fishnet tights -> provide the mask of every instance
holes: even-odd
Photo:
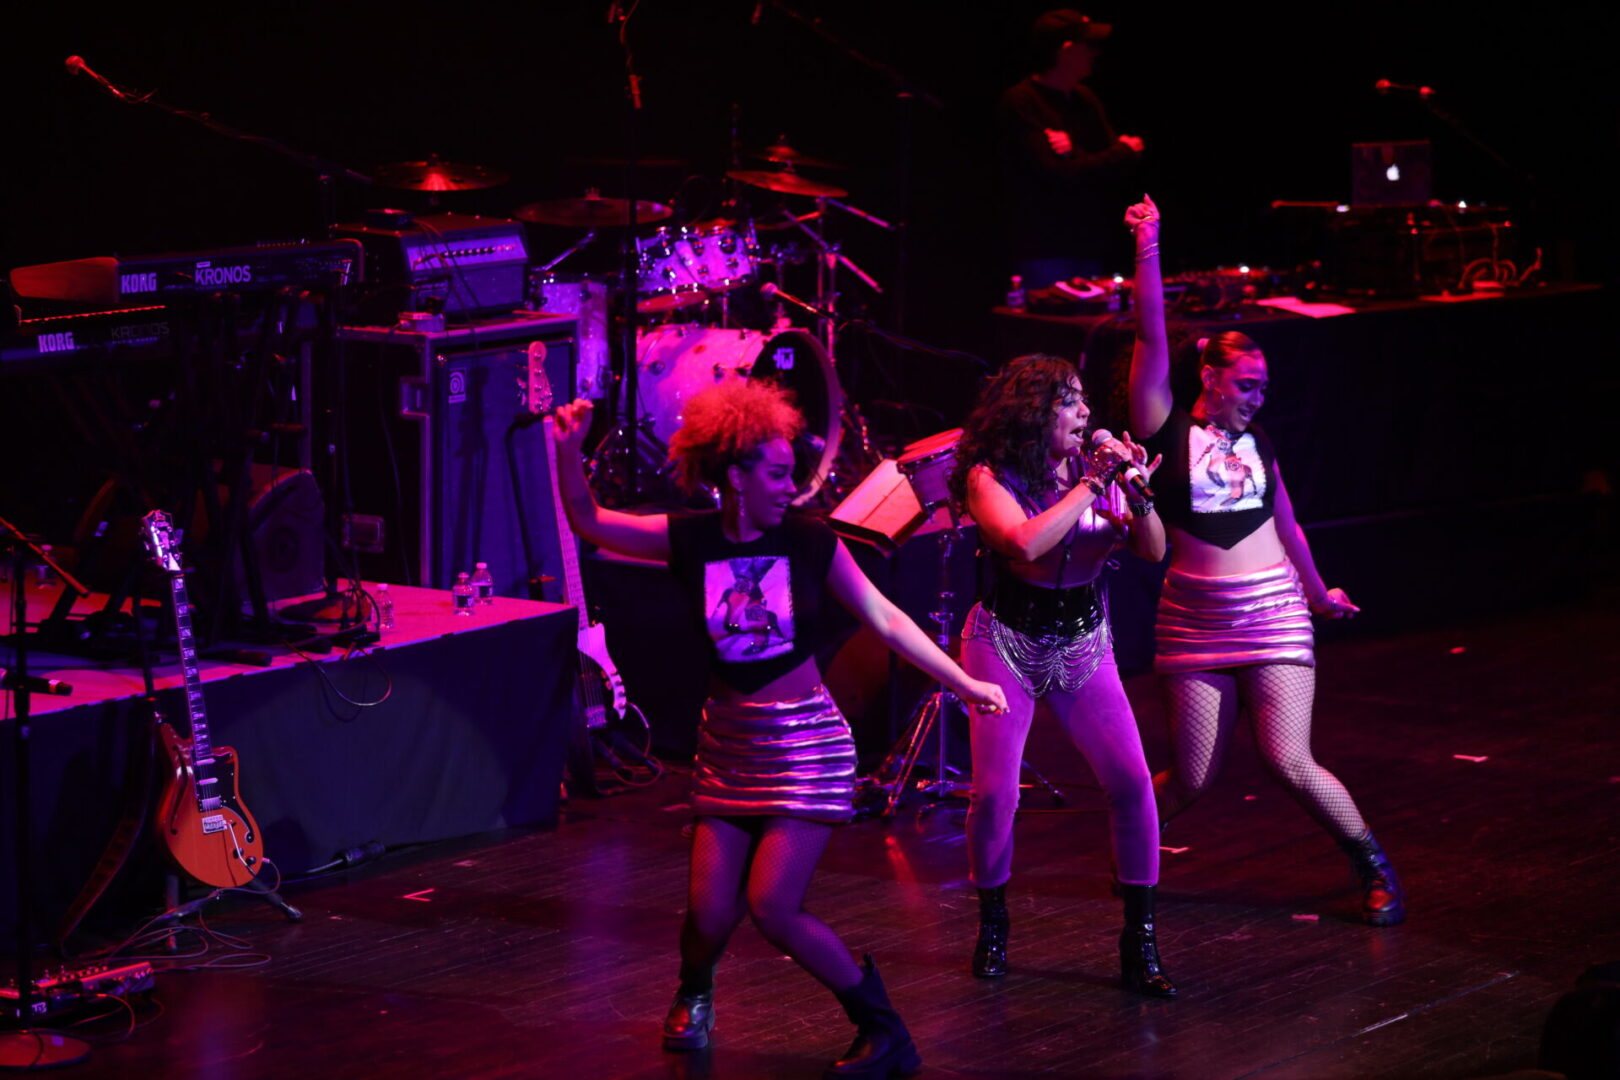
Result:
[[[1315,761],[1310,747],[1315,668],[1286,664],[1272,664],[1215,671],[1172,674],[1162,680],[1171,727],[1174,767],[1155,776],[1154,784],[1161,822],[1167,822],[1204,792],[1215,777],[1241,703],[1252,718],[1261,758],[1271,773],[1313,818],[1338,839],[1355,839],[1366,833],[1366,826],[1354,802],[1339,780]]]
[[[680,937],[683,991],[708,990],[714,966],[723,954],[728,940],[746,912],[763,936],[832,991],[848,990],[860,983],[864,974],[837,934],[802,906],[815,867],[830,838],[832,825],[783,817],[737,818],[701,817],[695,825],[690,865],[688,907]]]

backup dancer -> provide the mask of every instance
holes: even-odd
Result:
[[[1131,428],[1166,460],[1157,484],[1159,509],[1169,530],[1171,560],[1157,614],[1155,670],[1160,673],[1170,720],[1174,765],[1154,779],[1160,815],[1166,823],[1210,786],[1241,705],[1251,716],[1262,758],[1271,773],[1346,851],[1364,889],[1362,919],[1373,926],[1394,926],[1405,918],[1404,898],[1396,874],[1344,786],[1311,755],[1311,730],[1316,677],[1311,615],[1338,620],[1359,612],[1342,589],[1326,587],[1297,521],[1270,440],[1253,421],[1269,386],[1266,360],[1256,343],[1239,332],[1224,332],[1199,343],[1199,394],[1189,413],[1175,406],[1172,396],[1159,258],[1159,212],[1147,197],[1125,214],[1135,237],[1137,334],[1130,368]]]
[[[867,580],[841,541],[824,524],[788,512],[796,492],[792,443],[805,422],[782,389],[765,382],[733,382],[704,391],[686,404],[684,424],[671,439],[670,456],[685,487],[707,484],[721,492],[720,511],[688,515],[632,515],[603,508],[594,500],[579,463],[591,405],[577,401],[556,412],[560,484],[571,524],[588,541],[627,555],[667,561],[686,593],[686,621],[710,643],[711,682],[699,729],[692,798],[695,817],[687,910],[680,937],[680,984],[662,1029],[665,1048],[690,1051],[707,1045],[714,1020],[713,971],[742,915],[749,914],[764,937],[834,993],[858,1031],[849,1052],[826,1071],[832,1077],[885,1077],[917,1070],[921,1059],[871,960],[860,965],[834,931],[802,907],[811,876],[835,825],[851,820],[857,755],[847,724],[822,683],[815,659],[825,593],[829,592],[900,655],[987,713],[1005,711],[1001,688],[969,677]]]
[[[1151,476],[1144,449],[1125,439],[1092,454],[1085,439],[1089,410],[1073,365],[1059,357],[1032,355],[1015,359],[983,389],[958,445],[951,493],[970,513],[990,554],[994,587],[967,617],[963,632],[963,666],[969,673],[1000,685],[1010,706],[1004,715],[974,709],[970,719],[973,780],[967,830],[971,879],[978,889],[981,919],[971,968],[979,978],[1005,975],[1010,919],[1005,900],[1012,865],[1013,831],[1024,747],[1037,710],[1053,715],[1089,762],[1107,796],[1114,863],[1125,910],[1125,926],[1119,941],[1122,985],[1147,996],[1171,997],[1177,990],[1161,969],[1155,938],[1154,901],[1159,859],[1159,834],[1151,780],[1134,717],[1115,664],[1111,636],[1096,584],[1106,559],[1122,545],[1155,563],[1164,556],[1165,535],[1150,501],[1129,502],[1113,482],[1124,463],[1132,460]]]

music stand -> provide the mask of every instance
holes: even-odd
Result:
[[[970,786],[953,779],[961,773],[949,763],[948,725],[951,708],[961,709],[960,699],[943,683],[936,681],[927,697],[916,707],[905,731],[879,766],[873,777],[893,777],[886,783],[881,779],[874,780],[875,785],[888,791],[881,814],[892,817],[911,784],[913,774],[931,733],[935,736],[934,777],[916,788],[926,797],[922,813],[961,788]],[[905,478],[926,521],[943,506],[949,514],[950,527],[936,533],[938,581],[934,605],[928,616],[936,625],[935,643],[948,654],[955,615],[951,605],[955,597],[950,580],[950,557],[955,544],[962,539],[961,519],[942,481],[950,467],[958,431],[945,433],[915,445],[898,461],[898,470]]]
[[[936,745],[933,778],[917,787],[926,799],[919,812],[924,813],[962,788],[971,789],[971,777],[966,784],[959,780],[962,771],[949,764],[949,721],[952,708],[963,709],[960,699],[941,682],[936,681],[930,694],[915,709],[905,731],[869,779],[872,786],[886,791],[882,816],[893,816],[911,784],[911,778],[932,732]],[[935,643],[948,654],[955,615],[950,603],[956,598],[950,586],[950,558],[954,545],[962,538],[962,522],[947,490],[946,479],[953,465],[955,445],[962,431],[958,429],[936,435],[911,445],[897,463],[897,469],[906,480],[921,512],[919,522],[929,520],[941,507],[947,510],[951,525],[936,534],[939,580],[934,607],[929,616],[937,625]],[[1065,801],[1062,792],[1026,760],[1020,765],[1059,805]]]

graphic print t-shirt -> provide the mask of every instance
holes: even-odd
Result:
[[[719,512],[671,516],[669,521],[670,565],[685,589],[694,615],[709,643],[717,677],[737,690],[748,694],[792,670],[814,653],[820,639],[824,585],[838,539],[824,523],[790,513],[781,527],[749,543],[734,544],[724,538]]]
[[[1150,454],[1162,453],[1166,461],[1153,477],[1159,513],[1165,522],[1228,550],[1272,518],[1275,498],[1275,448],[1258,424],[1232,439],[1219,429],[1198,423],[1182,409],[1173,409],[1158,432],[1143,442]]]

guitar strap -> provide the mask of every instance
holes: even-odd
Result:
[[[59,952],[65,952],[65,943],[100,899],[129,858],[151,813],[155,789],[156,726],[163,721],[158,707],[150,652],[140,611],[140,601],[138,593],[131,604],[140,652],[145,689],[144,706],[125,730],[128,738],[123,785],[124,802],[122,812],[99,859],[59,923],[53,942]]]

